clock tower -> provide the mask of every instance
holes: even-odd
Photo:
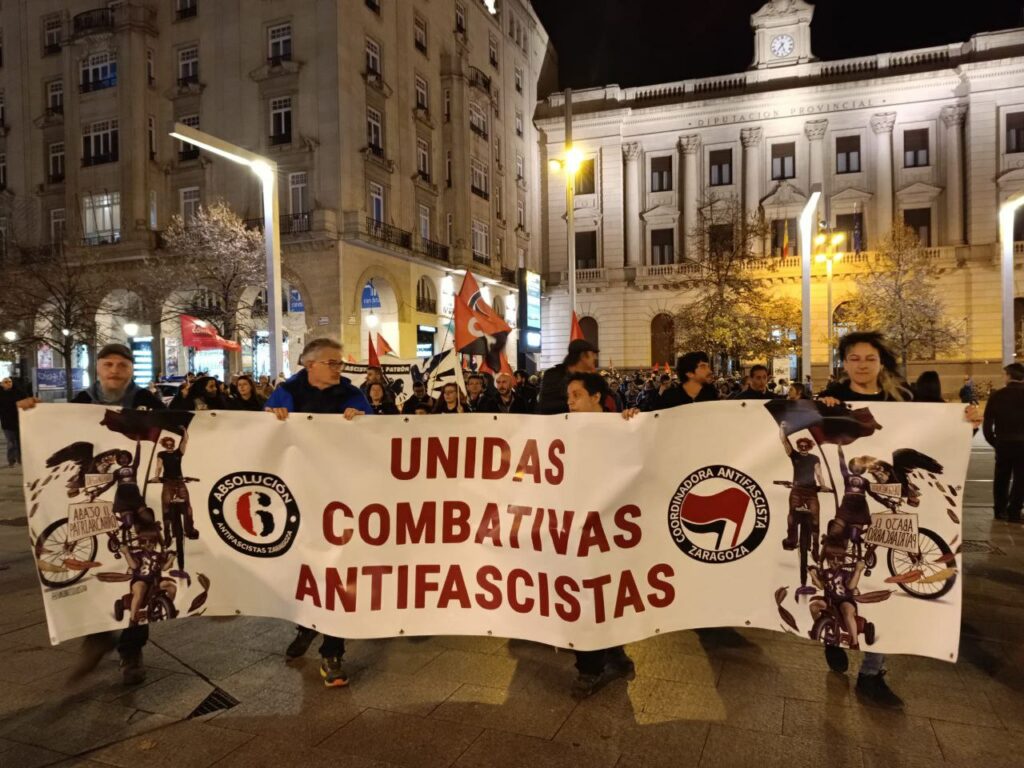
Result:
[[[755,34],[755,53],[752,69],[768,69],[812,61],[810,25],[815,8],[802,0],[772,0],[751,16],[751,24]]]

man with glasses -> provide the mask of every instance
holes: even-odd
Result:
[[[265,408],[283,422],[291,412],[329,414],[342,414],[347,421],[361,414],[372,414],[373,410],[363,393],[341,374],[342,364],[342,345],[333,339],[319,338],[309,342],[303,350],[299,361],[303,369],[277,387],[267,401]],[[320,673],[326,687],[346,686],[349,680],[341,662],[345,649],[344,638],[324,635],[319,651],[321,658]],[[298,627],[296,637],[285,651],[289,660],[302,658],[318,633],[310,628]]]

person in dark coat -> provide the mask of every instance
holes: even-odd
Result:
[[[467,413],[497,413],[497,405],[492,398],[486,391],[486,378],[481,374],[475,373],[466,378],[467,394],[465,409]]]
[[[201,411],[206,410],[230,410],[231,406],[229,399],[221,392],[220,385],[216,378],[209,376],[199,376],[184,394],[179,390],[171,404],[173,410]]]
[[[413,394],[403,403],[402,410],[402,415],[413,415],[419,410],[424,410],[428,413],[433,411],[435,404],[435,399],[428,394],[426,383],[422,381],[416,381],[413,385]]]
[[[585,339],[578,339],[570,342],[567,354],[562,363],[544,372],[537,404],[537,413],[544,415],[569,413],[566,391],[567,376],[572,373],[593,373],[597,372],[598,348]]]
[[[0,383],[0,428],[3,432],[6,442],[6,451],[8,466],[13,466],[21,462],[19,423],[16,403],[27,397],[15,383],[11,377],[5,377]]]
[[[237,392],[235,396],[230,399],[229,404],[234,410],[255,411],[264,411],[265,399],[258,394],[255,382],[250,375],[245,374],[237,377],[234,386]]]
[[[769,389],[769,373],[766,366],[758,364],[751,367],[749,371],[748,387],[736,395],[734,399],[743,400],[765,400],[780,399],[781,395],[777,394]]]
[[[399,411],[394,402],[388,399],[386,390],[383,384],[379,382],[375,382],[368,387],[366,394],[373,412],[379,415],[399,415]]]
[[[995,450],[995,466],[993,486],[994,515],[996,519],[1018,524],[1022,522],[1021,512],[1024,505],[1024,364],[1013,363],[1003,368],[1006,375],[1006,386],[991,395],[984,410],[983,431],[986,440]]]
[[[513,376],[507,373],[502,373],[497,376],[495,383],[497,394],[495,405],[498,413],[532,413],[513,386],[514,382]]]
[[[679,383],[669,388],[661,395],[655,398],[649,407],[645,407],[644,410],[661,410],[690,403],[718,400],[718,391],[714,384],[714,374],[710,364],[710,359],[706,353],[697,351],[687,353],[679,357],[676,368]]]

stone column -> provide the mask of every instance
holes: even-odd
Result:
[[[699,135],[688,135],[679,137],[679,147],[682,154],[683,176],[681,201],[683,205],[683,225],[679,243],[684,246],[684,255],[688,258],[694,259],[698,257],[693,241],[693,233],[697,226],[697,210],[699,195],[698,159],[697,155],[701,142]]]
[[[964,243],[963,230],[963,177],[961,172],[963,167],[962,142],[962,128],[967,110],[967,105],[959,104],[944,107],[941,111],[941,117],[946,129],[946,222],[945,245],[960,245]]]
[[[749,221],[758,211],[760,204],[760,188],[759,183],[760,173],[758,151],[762,141],[763,130],[759,126],[741,129],[741,141],[743,149],[742,168],[743,179],[742,194],[744,224]],[[759,239],[751,244],[753,252],[759,256],[762,251],[763,244]]]
[[[639,159],[642,153],[640,143],[633,143],[623,144],[622,149],[624,161],[624,185],[625,189],[624,210],[624,226],[625,236],[626,266],[637,266],[641,263],[640,220],[640,187]]]
[[[825,118],[806,122],[804,128],[805,134],[809,141],[810,151],[809,161],[810,165],[809,172],[810,183],[812,187],[816,184],[823,184],[824,174],[824,148],[822,140],[825,134],[828,122]]]
[[[869,123],[877,138],[876,173],[876,228],[878,239],[884,236],[892,229],[893,217],[893,177],[892,132],[896,117],[896,112],[874,114]]]

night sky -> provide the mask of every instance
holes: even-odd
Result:
[[[616,83],[625,87],[746,71],[753,59],[753,34],[749,24],[749,16],[763,5],[765,0],[531,0],[558,53],[561,87],[581,88]],[[1024,0],[973,0],[950,3],[939,0],[821,0],[815,4],[812,28],[812,50],[819,59],[829,60],[964,41],[977,32],[1024,26]]]

